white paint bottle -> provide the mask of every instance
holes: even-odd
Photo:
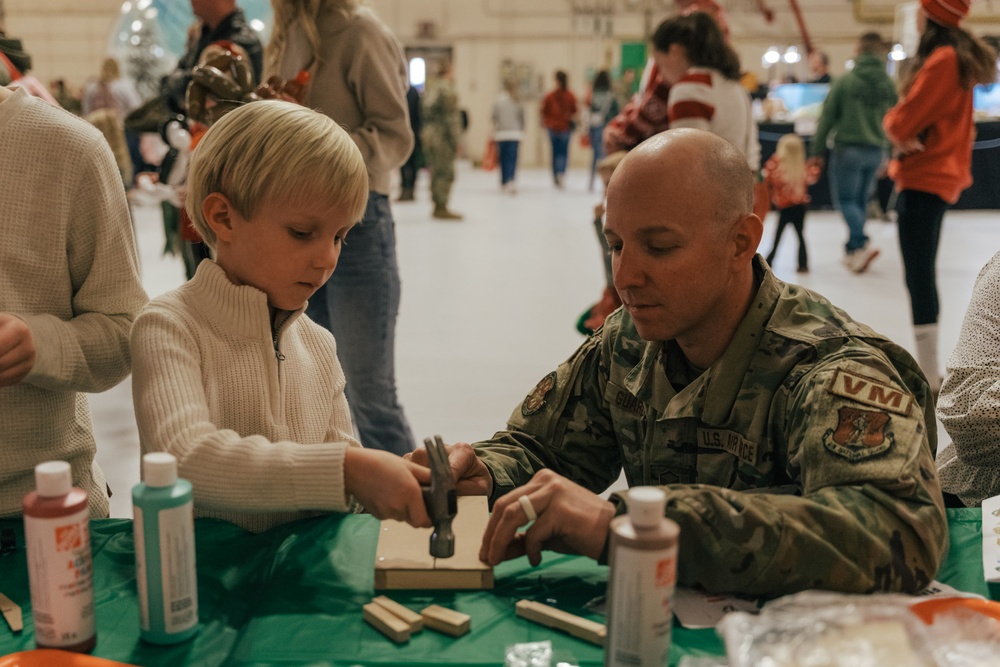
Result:
[[[608,588],[608,634],[605,649],[605,665],[609,667],[667,667],[671,637],[672,601],[676,579],[679,528],[676,523],[664,517],[666,497],[663,490],[655,487],[636,487],[629,490],[627,496],[628,514],[614,518],[611,523],[610,568]]]
[[[71,465],[63,461],[48,461],[35,466],[36,490],[27,494],[23,502],[26,548],[35,639],[37,647],[88,653],[96,647],[92,562],[90,541],[88,500],[86,492],[72,485]]]

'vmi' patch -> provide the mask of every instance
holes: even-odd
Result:
[[[846,406],[838,409],[838,423],[836,428],[827,430],[823,437],[824,446],[832,452],[852,462],[857,462],[877,456],[889,450],[894,442],[893,434],[885,431],[892,418],[886,412],[864,410]]]
[[[523,402],[521,410],[523,416],[530,416],[538,412],[545,404],[545,399],[550,391],[555,387],[557,376],[555,372],[551,372],[543,378],[529,394]]]
[[[838,368],[827,389],[829,393],[866,405],[905,416],[909,414],[914,398],[909,394],[900,389],[865,376]]]

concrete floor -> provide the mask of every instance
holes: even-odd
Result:
[[[446,442],[473,441],[493,434],[540,379],[574,351],[583,338],[573,328],[579,314],[598,298],[604,281],[600,255],[591,223],[593,207],[601,195],[587,192],[587,172],[570,172],[565,190],[555,190],[544,170],[522,171],[517,196],[500,194],[497,173],[485,173],[460,164],[450,207],[466,216],[462,223],[432,221],[426,174],[420,175],[418,202],[394,204],[403,292],[397,335],[397,376],[400,398],[417,439],[440,433]],[[797,248],[792,230],[786,230],[774,267],[778,276],[818,291],[853,315],[913,351],[913,338],[894,224],[870,220],[867,232],[883,252],[865,275],[850,274],[840,263],[846,228],[838,213],[812,211],[805,222],[811,272],[804,275],[794,273]],[[941,298],[941,365],[954,348],[976,274],[1000,246],[1000,213],[992,211],[947,213],[937,265]],[[110,510],[114,517],[131,517],[130,489],[139,480],[139,449],[129,379],[116,388],[90,398],[100,463],[114,491]],[[134,214],[145,287],[151,298],[179,286],[184,278],[180,259],[162,256],[163,236],[158,207],[136,206]],[[768,215],[761,251],[765,253],[772,247],[775,213]],[[948,436],[939,428],[942,445]]]

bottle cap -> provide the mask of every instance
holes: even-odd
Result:
[[[39,496],[48,497],[59,497],[70,493],[72,486],[72,476],[70,463],[63,461],[48,461],[36,465],[35,470],[36,490]]]
[[[156,452],[143,455],[143,474],[146,485],[152,487],[165,487],[172,486],[177,480],[177,460],[173,455],[163,452]]]
[[[628,515],[632,524],[637,527],[656,527],[663,517],[666,500],[666,493],[660,488],[648,486],[641,486],[629,489],[627,497]]]

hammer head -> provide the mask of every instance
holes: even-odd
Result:
[[[436,558],[448,558],[454,555],[454,535],[452,529],[452,520],[457,513],[457,503],[454,478],[443,441],[439,435],[433,439],[425,438],[424,443],[427,450],[431,473],[431,484],[423,488],[423,495],[428,514],[435,527],[430,538],[430,555]]]

